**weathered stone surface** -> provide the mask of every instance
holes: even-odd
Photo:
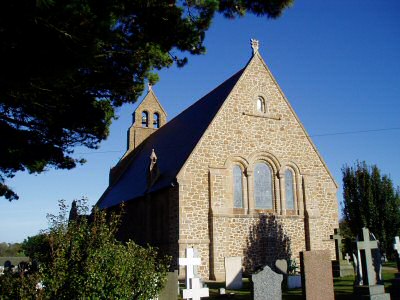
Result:
[[[318,251],[305,251],[301,252],[301,267],[303,295],[308,300],[334,300],[333,280],[331,262],[331,253],[326,250],[320,250]]]
[[[274,215],[283,232],[290,238],[290,249],[298,260],[298,253],[304,250],[307,242],[311,249],[329,249],[334,257],[334,246],[328,237],[338,225],[338,210],[335,184],[325,165],[311,142],[294,112],[271,74],[260,57],[256,55],[248,64],[243,74],[181,170],[177,177],[180,188],[180,252],[195,242],[201,257],[212,257],[212,266],[206,264],[199,270],[202,276],[225,280],[224,258],[230,256],[242,256],[248,248],[250,230],[258,225],[261,213]],[[264,161],[271,167],[273,174],[274,201],[272,210],[264,210],[254,209],[254,165],[260,161]],[[236,163],[243,169],[243,208],[233,208],[233,181],[232,168]],[[285,179],[284,172],[287,167],[293,169],[296,192],[295,210],[285,209]],[[261,245],[252,259],[257,262],[256,266],[262,262],[262,256],[273,251],[276,243],[270,243],[265,247]],[[256,101],[260,95],[266,100],[267,113],[257,112]],[[258,235],[268,240],[269,236],[263,231]],[[196,240],[193,240],[193,232],[196,232]],[[277,257],[270,263],[275,264]]]
[[[241,289],[242,287],[242,257],[226,257],[225,260],[225,278],[226,288],[229,289]]]
[[[252,285],[254,300],[277,300],[282,299],[282,288],[281,286],[283,278],[283,274],[278,274],[271,270],[271,267],[266,266],[260,271],[252,275],[252,281],[253,285]]]
[[[173,272],[168,272],[167,275],[167,279],[165,287],[162,290],[158,298],[158,300],[166,300],[177,299],[178,295],[178,287],[179,289],[178,282],[178,271],[176,270]]]

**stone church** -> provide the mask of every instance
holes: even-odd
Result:
[[[337,185],[318,151],[258,51],[258,41],[252,40],[252,57],[244,67],[170,121],[166,121],[167,115],[151,87],[141,103],[134,112],[133,123],[128,132],[128,149],[121,159],[110,172],[109,186],[97,203],[101,209],[117,209],[123,202],[125,214],[118,237],[123,240],[132,239],[139,244],[157,246],[161,252],[172,256],[172,268],[177,268],[177,259],[184,256],[186,247],[194,247],[203,261],[198,270],[204,279],[225,280],[224,258],[229,257],[242,257],[244,270],[250,272],[255,268],[264,264],[273,264],[276,259],[298,259],[300,251],[329,249],[334,257],[334,244],[329,237],[338,226]]]

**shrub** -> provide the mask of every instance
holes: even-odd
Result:
[[[80,200],[77,205],[78,217],[73,220],[68,220],[68,209],[64,201],[60,201],[60,212],[58,216],[49,215],[50,228],[31,244],[36,251],[33,255],[38,261],[40,266],[35,284],[40,280],[44,287],[41,294],[37,295],[41,299],[150,299],[155,298],[164,284],[167,267],[167,258],[158,258],[156,250],[150,247],[144,248],[131,241],[123,243],[116,240],[115,235],[121,219],[119,215],[115,214],[107,215],[105,211],[101,211],[96,208],[92,211],[90,218],[82,215],[88,212],[85,200]],[[32,253],[29,245],[25,245],[27,253]]]

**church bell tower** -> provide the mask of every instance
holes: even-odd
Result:
[[[140,144],[148,137],[158,129],[163,126],[166,122],[167,115],[165,111],[158,100],[153,90],[151,85],[149,85],[148,93],[133,113],[133,123],[128,130],[127,135],[128,138],[127,143],[127,151],[124,156],[128,154],[133,150]]]

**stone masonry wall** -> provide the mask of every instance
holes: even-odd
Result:
[[[248,242],[251,238],[251,230],[257,228],[257,222],[269,223],[267,216],[272,217],[281,235],[289,239],[292,256],[298,257],[298,252],[307,248],[314,250],[327,249],[334,255],[334,246],[328,237],[338,225],[338,212],[335,183],[325,166],[262,60],[257,53],[250,62],[237,84],[178,175],[179,189],[179,251],[182,256],[187,246],[193,246],[197,248],[203,261],[199,271],[204,278],[213,277],[221,279],[224,272],[223,260],[225,256],[245,256],[249,248]],[[262,211],[254,209],[253,190],[253,172],[254,164],[261,161],[268,163],[273,171],[274,197],[274,209]],[[232,167],[236,163],[243,169],[243,189],[245,205],[243,209],[233,209],[232,176]],[[296,207],[295,211],[286,211],[285,206],[284,179],[282,173],[288,167],[295,171]],[[256,101],[261,95],[266,103],[266,112],[258,113]],[[264,239],[260,245],[267,245],[267,260],[274,255],[268,247],[273,242]],[[252,258],[254,265],[263,261],[261,253],[259,257]],[[260,253],[257,247],[252,247],[254,253]],[[304,231],[309,228],[309,232]]]

